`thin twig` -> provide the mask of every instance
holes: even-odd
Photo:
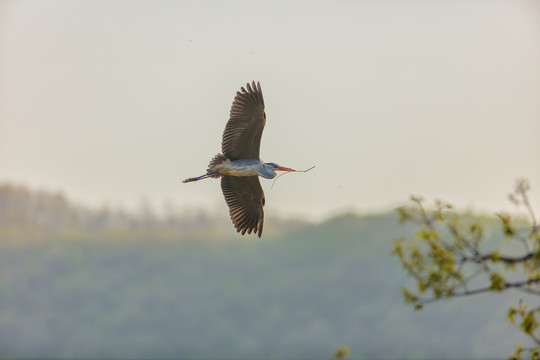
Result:
[[[316,166],[313,166],[308,169],[304,170],[297,170],[285,172],[276,177],[272,183],[271,188],[272,189],[277,179],[282,176],[293,172],[304,172],[304,173],[309,171],[313,169]]]

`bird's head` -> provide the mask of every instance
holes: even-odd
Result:
[[[264,163],[262,164],[263,170],[263,174],[261,174],[263,177],[271,179],[275,177],[276,175],[276,171],[283,171],[292,172],[296,171],[296,170],[289,168],[280,166],[274,163]]]

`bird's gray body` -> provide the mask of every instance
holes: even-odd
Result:
[[[264,163],[256,159],[250,159],[228,160],[228,159],[220,163],[216,164],[209,163],[208,173],[213,173],[212,177],[219,177],[224,175],[239,176],[260,176],[269,179],[273,179],[276,175],[274,163]]]

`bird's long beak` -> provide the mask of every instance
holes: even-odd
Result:
[[[278,166],[278,170],[292,172],[297,171],[295,170],[290,168]]]

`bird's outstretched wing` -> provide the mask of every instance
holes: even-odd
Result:
[[[247,232],[249,235],[253,230],[260,238],[263,230],[264,213],[263,208],[265,202],[265,197],[259,181],[258,176],[249,176],[241,177],[225,175],[221,179],[221,183],[222,191],[229,209],[231,219],[237,231],[243,235]]]
[[[245,159],[259,159],[260,143],[263,130],[265,125],[266,119],[264,108],[264,102],[260,84],[253,81],[251,87],[249,83],[246,86],[247,90],[242,87],[235,97],[230,112],[230,117],[223,134],[222,141],[222,153],[228,158],[232,160]]]

